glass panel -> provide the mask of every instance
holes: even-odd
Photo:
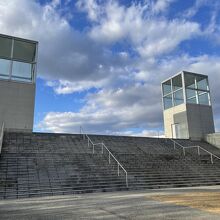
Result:
[[[11,51],[12,43],[12,39],[7,38],[3,37],[0,37],[0,49],[1,47],[0,52],[0,56],[6,58],[10,59],[11,57]]]
[[[164,104],[164,109],[167,109],[172,107],[173,106],[172,101],[172,95],[168,95],[163,98]]]
[[[174,93],[174,106],[180,105],[180,104],[184,103],[183,94],[183,90],[182,89],[175,92]]]
[[[164,82],[162,86],[163,86],[163,95],[165,95],[171,92],[171,80],[167,80],[169,81]]]
[[[8,78],[9,76],[10,65],[10,61],[5,59],[0,59],[0,74],[1,78]]]
[[[199,91],[198,93],[200,94],[198,94],[199,104],[206,105],[210,105],[209,100],[209,94],[207,92],[203,92]]]
[[[33,62],[35,59],[35,54],[36,44],[26,42],[17,40],[15,40],[14,43],[14,47],[13,58],[16,59],[25,61],[29,62]]]
[[[188,89],[186,89],[186,98],[188,99],[196,96],[196,90]]]
[[[203,90],[208,90],[208,85],[207,78],[201,77],[197,77],[197,88]]]
[[[174,91],[175,91],[181,88],[182,88],[182,78],[181,74],[177,76],[172,79],[173,92]]]
[[[27,63],[17,62],[18,61],[13,61],[12,75],[12,79],[14,79],[24,81],[31,81],[32,77],[32,65]]]
[[[187,103],[197,104],[197,101],[195,96],[194,98],[188,99],[187,98]]]
[[[184,76],[185,80],[185,84],[186,88],[194,88],[195,89],[196,88],[195,81],[195,75],[193,74],[187,73],[186,72]]]

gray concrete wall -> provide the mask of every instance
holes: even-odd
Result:
[[[205,137],[205,141],[215,146],[220,149],[220,133],[214,133],[212,134],[207,134]]]
[[[179,136],[178,134],[177,138],[188,139],[189,137],[188,127],[187,118],[187,114],[185,110],[184,112],[182,112],[174,114],[174,123],[177,124],[178,124],[178,130]]]
[[[18,131],[27,131],[31,132],[33,129],[34,110],[35,98],[35,84],[33,84],[18,82],[0,80],[0,126],[4,121],[5,123],[5,130]]]
[[[173,137],[172,133],[172,129],[171,125],[177,123],[175,124],[179,124],[180,134],[181,134],[179,138],[183,138],[187,139],[189,138],[193,140],[199,140],[204,139],[205,135],[210,133],[214,133],[215,132],[212,108],[211,106],[200,105],[196,104],[182,104],[166,110],[164,110],[164,121],[165,135],[168,139]]]
[[[181,105],[176,106],[172,108],[164,110],[163,114],[164,118],[164,125],[165,133],[165,137],[169,138],[173,138],[172,132],[172,128],[171,125],[175,123],[179,123],[181,128],[180,128],[181,130],[185,128],[185,130],[182,134],[181,138],[189,138],[188,129],[187,119],[186,114],[186,106],[185,104],[181,104]]]
[[[187,111],[187,116],[189,132],[189,138],[193,139],[194,140],[200,140],[205,137],[206,134],[213,133],[215,132],[214,128],[214,124],[212,108],[211,106],[200,105],[194,104],[188,104],[186,105]]]

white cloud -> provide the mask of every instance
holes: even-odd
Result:
[[[147,78],[145,83],[138,83],[126,86],[116,89],[105,89],[101,90],[97,93],[88,95],[86,99],[86,105],[78,112],[56,112],[48,113],[47,115],[41,123],[40,127],[46,128],[50,131],[59,132],[78,132],[80,124],[89,132],[113,134],[144,136],[146,135],[153,136],[157,136],[157,130],[162,127],[162,114],[161,97],[160,82],[165,79],[168,75],[172,75],[182,69],[183,65],[186,70],[202,73],[209,75],[212,97],[217,129],[219,129],[218,123],[219,119],[220,107],[218,100],[220,99],[220,95],[218,91],[220,76],[219,72],[220,66],[220,57],[210,57],[206,56],[192,57],[184,56],[176,59],[172,58],[161,63],[149,67],[149,71],[151,72],[151,79]],[[136,128],[144,130],[136,133]],[[156,75],[155,73],[161,73]],[[144,82],[145,78],[142,79]]]
[[[177,0],[158,0],[154,3],[153,4],[152,8],[153,12],[157,13],[162,12],[167,10],[171,3],[175,2]]]
[[[95,94],[91,94],[87,96],[86,105],[78,112],[54,112],[48,113],[39,127],[46,128],[51,131],[58,132],[71,132],[78,131],[80,125],[81,125],[90,131],[107,133],[111,132],[124,130],[127,128],[146,127],[153,128],[161,126],[161,119],[162,115],[161,110],[162,108],[160,100],[156,100],[160,97],[160,89],[151,85],[136,84],[136,85],[114,90],[102,90]]]
[[[195,2],[192,7],[187,9],[183,14],[183,16],[187,17],[191,17],[195,16],[198,12],[200,8],[206,5],[209,5],[211,3],[212,5],[213,1],[211,0],[212,1],[208,0],[195,0]]]
[[[215,123],[215,130],[216,132],[220,132],[220,117],[218,118],[216,118]]]
[[[52,0],[41,6],[37,1],[23,0],[0,0],[0,29],[2,33],[39,40],[39,64],[38,72],[40,77],[48,80],[47,85],[53,88],[57,94],[67,94],[97,88],[99,92],[87,96],[85,105],[79,112],[48,112],[46,116],[38,126],[42,129],[58,132],[71,132],[78,131],[79,125],[83,125],[88,131],[125,133],[144,135],[162,126],[162,111],[160,89],[160,82],[171,75],[184,69],[209,74],[213,97],[215,115],[218,115],[220,107],[218,90],[220,57],[212,55],[190,56],[183,53],[170,53],[177,50],[180,44],[195,37],[211,34],[217,39],[219,34],[217,19],[213,14],[213,21],[202,33],[200,24],[186,17],[170,20],[165,16],[173,1],[169,0],[147,1],[132,3],[128,6],[122,5],[117,1],[81,0],[77,1],[77,8],[87,13],[89,24],[83,30],[78,31],[69,23],[69,18],[77,19],[68,6],[69,1]],[[119,51],[115,50],[118,43],[123,47]],[[144,131],[136,132],[136,128]]]
[[[104,44],[113,43],[123,39],[129,40],[134,50],[138,52],[142,56],[150,57],[160,55],[172,51],[182,42],[195,36],[200,34],[200,28],[199,23],[177,19],[170,21],[164,18],[160,18],[152,16],[148,16],[153,10],[164,11],[172,1],[162,1],[157,1],[151,9],[147,3],[143,4],[131,4],[131,6],[127,7],[120,5],[115,1],[111,1],[104,6],[102,14],[99,20],[95,22],[90,32],[91,38]],[[87,13],[90,13],[89,9]]]
[[[129,56],[125,57],[120,54],[112,54],[111,51],[103,47],[92,40],[83,32],[76,31],[69,23],[67,18],[58,13],[63,10],[56,9],[60,7],[61,1],[55,0],[43,5],[41,5],[34,1],[24,0],[12,0],[7,2],[2,0],[0,0],[0,29],[2,33],[33,39],[39,41],[39,51],[38,76],[48,80],[57,81],[55,89],[55,92],[63,94],[78,91],[86,90],[92,87],[100,87],[109,80],[111,82],[112,80],[119,71],[122,74],[127,74],[126,67],[129,62]]]
[[[129,131],[113,132],[109,133],[112,135],[127,136],[145,137],[163,138],[165,137],[164,134],[164,132],[160,130],[143,130],[140,132],[133,130],[127,130]]]
[[[137,49],[141,56],[146,57],[150,57],[159,55],[170,52],[175,49],[176,49],[179,44],[185,40],[190,39],[199,34],[200,32],[199,25],[196,23],[183,21],[173,20],[172,22],[168,22],[165,20],[161,20],[159,21],[151,22],[144,25],[150,29],[144,33],[143,36],[146,36],[141,43],[137,42]],[[136,39],[135,37],[134,35],[134,39]]]
[[[97,82],[91,81],[76,82],[72,82],[64,80],[59,80],[61,81],[47,81],[47,86],[52,87],[54,90],[56,94],[71,94],[71,93],[84,91],[94,87],[95,88],[97,88]],[[103,85],[102,81],[101,83],[100,81],[100,88],[102,84]]]
[[[53,85],[54,91],[59,94],[65,94],[80,91],[87,90],[92,87],[99,88],[114,88],[131,82],[134,78],[134,72],[141,72],[136,67],[137,59],[132,59],[127,51],[123,50],[117,53],[113,52],[103,45],[98,41],[95,42],[87,36],[85,32],[80,32],[75,30],[70,25],[67,18],[59,13],[60,9],[61,1],[55,0],[45,5],[39,5],[36,1],[22,0],[12,0],[7,2],[0,0],[0,28],[2,32],[11,35],[34,39],[39,41],[39,55],[38,76],[42,77],[49,80],[56,81]],[[90,13],[95,14],[90,16],[92,20],[97,20],[90,34],[92,33],[106,41],[119,40],[123,37],[130,38],[130,42],[128,46],[135,50],[144,56],[148,56],[148,61],[154,56],[174,49],[182,40],[190,38],[200,30],[196,23],[174,21],[170,22],[166,20],[150,19],[144,15],[149,8],[149,5],[133,4],[129,7],[121,6],[115,1],[109,1],[105,4],[101,4],[100,1],[77,1],[78,7]],[[142,73],[148,71],[145,68]],[[15,7],[19,4],[20,7]]]
[[[98,5],[96,0],[80,0],[78,1],[77,1],[76,5],[81,11],[85,11],[88,12],[88,18],[93,21],[97,21],[101,14],[102,10],[100,6],[101,5]]]

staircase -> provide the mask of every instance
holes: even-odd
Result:
[[[102,154],[101,147],[97,145],[93,155],[92,148],[88,148],[87,140],[83,140],[80,135],[31,133],[9,133],[5,132],[1,156],[0,159],[0,199],[19,198],[23,198],[39,196],[62,195],[95,192],[100,192],[124,190],[149,189],[172,187],[182,187],[220,184],[220,161],[215,161],[211,164],[209,156],[203,151],[199,157],[195,149],[190,149],[184,158],[181,148],[174,150],[172,141],[163,139],[152,138],[88,135],[94,143],[104,142],[108,148],[128,172],[128,188],[126,187],[125,178],[122,172],[117,176],[117,164],[112,160],[110,166],[108,162],[108,154]],[[210,145],[203,142],[194,142],[187,140],[177,140],[185,146],[199,145],[215,154],[220,155],[220,150]]]
[[[87,147],[87,142],[83,140],[80,135],[39,134],[9,133],[5,133],[1,157],[0,160],[0,199],[17,198],[22,198],[38,196],[42,196],[59,195],[81,193],[126,190],[126,185],[123,176],[118,176],[116,172],[110,167],[104,157],[100,154],[92,154],[92,150]]]
[[[129,189],[149,189],[177,187],[184,187],[208,185],[215,185],[220,184],[220,161],[218,160],[211,164],[210,157],[207,153],[201,151],[201,155],[199,157],[196,149],[190,149],[186,151],[186,156],[184,156],[181,149],[174,150],[173,143],[169,140],[153,138],[123,137],[95,136],[91,136],[91,139],[95,141],[100,141],[100,137],[105,143],[108,143],[108,147],[128,172],[129,180],[128,178],[129,185]],[[177,140],[185,146],[191,146],[198,145],[218,155],[220,154],[220,150],[206,143],[202,142],[186,140]]]

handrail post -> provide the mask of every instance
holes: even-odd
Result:
[[[198,155],[200,155],[200,146],[198,146]]]
[[[211,157],[211,162],[213,165],[213,155],[211,154],[210,153]]]
[[[89,138],[88,140],[88,148],[89,146]]]
[[[117,163],[118,165],[118,177],[119,175],[119,163]]]
[[[183,153],[185,157],[185,147],[183,147]]]
[[[93,155],[94,153],[94,144],[92,144],[93,146]]]
[[[110,151],[109,153],[109,165],[110,163]]]
[[[102,143],[102,155],[104,152],[104,143]]]
[[[85,135],[83,131],[82,126],[80,126],[80,136],[81,134],[84,141],[85,139]]]

